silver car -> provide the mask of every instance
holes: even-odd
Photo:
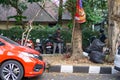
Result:
[[[118,71],[120,71],[120,48],[119,46],[116,52],[114,63],[114,68]]]

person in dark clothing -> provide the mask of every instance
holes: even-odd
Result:
[[[62,52],[62,42],[63,40],[61,38],[60,28],[59,27],[53,36],[54,45],[53,43],[54,47],[53,45],[53,53],[54,55],[57,47],[58,45],[59,53],[60,55]]]
[[[105,34],[104,35],[104,30],[102,29],[100,29],[100,37],[99,38],[101,42],[105,43],[105,41],[107,38]]]
[[[92,36],[91,38],[90,36],[90,44],[92,44],[92,43],[96,38],[97,40],[96,36]]]

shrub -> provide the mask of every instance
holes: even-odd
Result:
[[[40,26],[34,26],[34,27],[30,33],[29,38],[30,38],[35,42],[36,39],[38,38],[42,39],[40,38],[45,38],[46,39],[50,33],[52,35],[56,30],[58,27],[59,26],[52,27],[52,28],[47,26],[43,26],[39,25]],[[22,35],[22,34],[24,30],[22,29],[18,26],[16,27],[14,27],[8,30],[0,30],[0,34],[4,34],[3,35],[8,37],[12,39],[15,38],[13,39],[17,38],[21,39]],[[71,42],[71,30],[62,28],[63,27],[59,27],[61,28],[61,33],[63,36],[64,42]]]
[[[92,36],[96,36],[96,38],[97,38],[99,34],[98,31],[92,31],[92,29],[88,27],[87,28],[83,28],[82,33],[82,39],[83,37],[82,41],[83,49],[84,49],[90,45],[90,39]]]
[[[45,26],[38,25],[40,26],[34,26],[34,27],[30,33],[29,38],[31,38],[35,43],[35,41],[37,38],[44,39],[42,38],[46,39],[50,33],[51,35],[57,30],[58,26],[51,27]],[[21,39],[22,35],[22,34],[24,30],[19,27],[19,26],[15,27],[14,27],[8,30],[0,30],[0,34],[4,34],[3,35],[8,37],[14,40],[15,38],[20,39]],[[84,49],[89,46],[89,39],[93,36],[98,36],[98,31],[92,31],[91,28],[87,27],[86,29],[85,26],[82,30],[82,41],[83,49]],[[61,29],[61,33],[63,37],[65,43],[70,43],[71,41],[71,35],[72,37],[71,32],[72,32],[71,29],[67,28],[64,28],[60,27]]]

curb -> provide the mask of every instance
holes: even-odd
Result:
[[[48,72],[57,72],[70,73],[88,73],[92,74],[90,73],[97,74],[114,74],[119,72],[115,70],[114,67],[106,67],[100,66],[102,67],[98,66],[78,66],[64,65],[53,65],[52,67],[51,65]]]

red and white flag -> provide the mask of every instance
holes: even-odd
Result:
[[[86,22],[86,15],[84,10],[82,6],[82,0],[77,0],[76,7],[76,11],[75,18],[78,23],[82,23]]]

